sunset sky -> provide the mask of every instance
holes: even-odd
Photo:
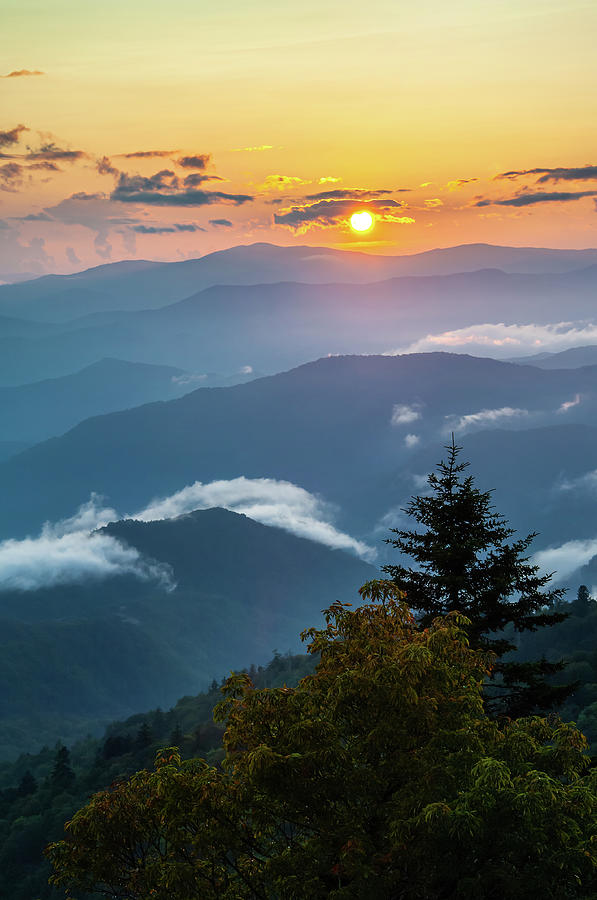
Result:
[[[125,258],[176,260],[254,241],[329,246],[391,254],[471,242],[562,247],[596,247],[597,123],[595,111],[597,4],[572,0],[498,0],[490,4],[469,0],[358,0],[303,0],[296,4],[233,0],[214,6],[192,0],[169,4],[152,0],[106,0],[100,5],[71,0],[3,0],[4,54],[0,85],[0,280],[24,273],[67,272]],[[350,213],[366,209],[373,213],[374,227],[363,236],[349,228]]]

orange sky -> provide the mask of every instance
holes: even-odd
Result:
[[[234,0],[207,12],[194,0],[182,0],[172,7],[156,0],[107,0],[97,7],[70,0],[4,0],[3,33],[9,38],[0,85],[0,279],[22,272],[71,271],[121,258],[179,259],[250,241],[304,243],[394,253],[472,242],[569,247],[595,246],[597,169],[594,103],[597,63],[593,45],[597,16],[595,2],[544,0],[501,0],[490,5],[471,0],[413,2],[401,0],[304,0],[293,7],[257,0],[250,4]],[[365,207],[373,213],[376,226],[365,236],[353,233],[347,223],[351,212]]]

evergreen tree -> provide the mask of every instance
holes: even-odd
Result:
[[[169,745],[171,746],[180,748],[182,744],[184,737],[183,733],[180,726],[180,722],[177,722],[175,727],[171,733],[169,740]]]
[[[26,770],[20,781],[17,791],[17,795],[20,797],[28,796],[36,792],[38,786],[37,781],[30,770]]]
[[[590,596],[590,593],[586,585],[580,585],[578,589],[576,598],[571,604],[571,611],[573,615],[584,617],[589,615],[593,609],[597,607],[596,601]]]
[[[135,744],[140,748],[144,748],[148,746],[152,743],[153,737],[151,729],[147,722],[143,721],[137,732]]]
[[[406,594],[409,606],[419,615],[422,626],[428,627],[435,617],[459,610],[472,621],[467,629],[471,647],[491,652],[497,656],[491,681],[486,690],[486,703],[493,712],[517,717],[557,706],[575,690],[575,685],[553,686],[545,678],[562,670],[565,662],[548,662],[544,659],[521,663],[502,659],[517,647],[503,631],[510,626],[517,632],[532,631],[561,622],[568,614],[556,610],[565,590],[547,588],[552,575],[541,575],[537,566],[531,564],[526,553],[537,533],[511,540],[516,531],[495,511],[491,501],[491,491],[481,492],[474,485],[473,477],[464,473],[470,463],[457,461],[460,450],[452,438],[447,462],[441,461],[428,478],[430,494],[412,498],[405,511],[421,527],[416,530],[391,529],[397,537],[386,540],[403,554],[413,558],[416,568],[389,564],[382,568]]]
[[[63,745],[59,745],[56,752],[53,769],[50,778],[51,785],[55,790],[59,791],[68,789],[75,780],[75,774],[70,764],[70,753],[67,747]]]

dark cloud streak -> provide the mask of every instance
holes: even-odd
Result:
[[[477,207],[485,207],[493,205],[519,207],[523,207],[548,202],[569,202],[587,197],[592,197],[597,196],[597,190],[595,191],[561,192],[548,192],[526,193],[521,194],[514,197],[500,200],[493,200],[485,198],[479,200],[473,205]]]

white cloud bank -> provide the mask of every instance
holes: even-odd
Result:
[[[112,536],[91,531],[119,518],[114,510],[100,507],[98,496],[92,495],[90,501],[82,506],[74,516],[54,524],[46,523],[38,537],[21,540],[8,539],[0,543],[0,590],[18,589],[31,590],[79,582],[85,580],[99,580],[113,576],[129,574],[144,580],[156,580],[169,590],[172,586],[169,567],[145,559],[135,548],[124,545]]]
[[[241,478],[204,484],[197,482],[168,497],[156,500],[144,509],[132,515],[122,516],[115,509],[102,506],[101,498],[93,494],[88,502],[82,505],[74,516],[54,524],[46,523],[39,536],[18,540],[6,540],[0,543],[0,590],[34,590],[44,587],[75,583],[90,579],[102,579],[118,575],[131,575],[144,580],[156,580],[169,590],[173,586],[169,567],[144,558],[137,550],[122,543],[115,538],[95,531],[113,521],[125,518],[149,521],[171,518],[199,509],[222,507],[245,515],[264,524],[278,527],[298,536],[308,538],[332,548],[350,551],[366,559],[373,559],[375,552],[372,547],[336,529],[332,522],[332,509],[324,501],[292,483],[270,479]]]
[[[298,536],[308,538],[336,549],[349,550],[364,558],[371,558],[375,555],[372,547],[336,529],[331,521],[333,511],[324,501],[305,490],[289,482],[265,478],[253,479],[241,477],[235,479],[216,481],[206,484],[197,481],[171,496],[153,501],[149,506],[131,517],[145,521],[175,517],[199,509],[222,507],[238,513],[242,513],[263,524],[279,527]]]
[[[520,356],[529,356],[544,352],[558,352],[578,346],[597,344],[597,325],[591,322],[561,322],[544,325],[528,324],[483,323],[441,333],[428,335],[403,348],[388,351],[385,355],[396,355],[404,353],[418,353],[434,351],[461,352],[504,359]]]
[[[533,564],[538,565],[543,572],[555,572],[554,581],[558,582],[563,580],[588,563],[597,555],[597,539],[571,540],[557,547],[549,548],[535,553],[532,558]]]

